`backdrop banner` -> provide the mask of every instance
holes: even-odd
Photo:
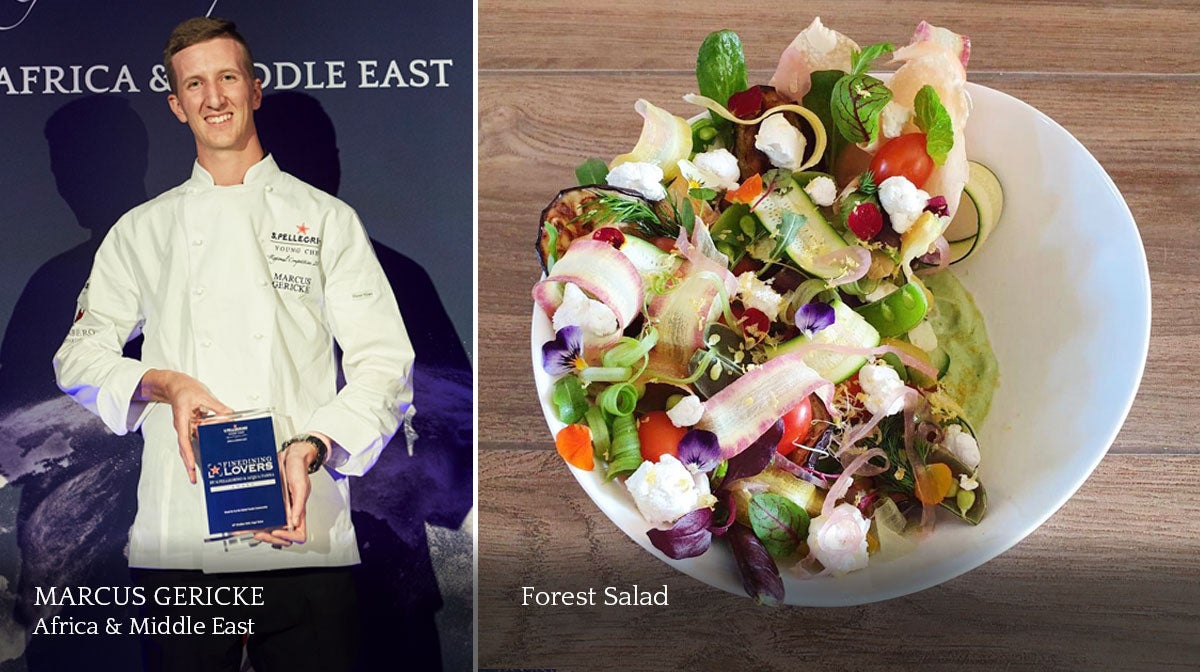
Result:
[[[284,170],[348,202],[362,218],[397,297],[416,352],[414,405],[417,409],[367,476],[352,480],[353,512],[363,563],[355,569],[362,630],[362,669],[469,669],[471,661],[472,348],[472,131],[473,117],[472,6],[471,2],[170,0],[109,3],[70,3],[59,0],[0,0],[0,333],[0,672],[84,669],[140,670],[139,640],[126,625],[139,611],[128,593],[127,541],[136,507],[141,438],[113,436],[102,423],[56,388],[51,359],[67,332],[98,245],[123,212],[188,179],[196,153],[192,134],[170,113],[161,53],[172,27],[187,17],[209,15],[234,20],[251,47],[265,97],[255,119],[263,144]],[[46,600],[49,588],[94,589],[91,600]],[[108,619],[126,624],[119,634],[106,634]],[[127,354],[140,353],[140,339],[127,344]]]

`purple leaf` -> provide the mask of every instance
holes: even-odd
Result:
[[[742,452],[728,460],[728,466],[722,484],[722,488],[739,479],[755,476],[763,471],[772,462],[777,450],[778,444],[783,435],[784,427],[782,419],[778,421],[753,443]]]
[[[573,325],[569,325],[557,331],[554,340],[544,343],[542,347],[544,370],[553,377],[574,371],[581,357],[582,347],[582,332],[580,327]]]
[[[706,507],[691,512],[678,519],[671,529],[651,529],[646,533],[654,546],[672,559],[684,559],[698,556],[707,551],[711,544],[712,534],[708,528],[712,520],[712,511]]]
[[[835,312],[831,305],[817,301],[804,304],[797,312],[795,318],[795,325],[811,339],[812,334],[828,327],[835,322]]]
[[[735,525],[729,529],[728,535],[733,552],[742,576],[743,586],[747,593],[761,605],[776,606],[781,603],[784,597],[784,587],[776,564],[763,544],[752,531],[741,525]]]
[[[720,447],[717,435],[710,431],[699,429],[691,429],[681,438],[677,451],[679,460],[685,465],[693,464],[699,472],[709,472],[720,463]]]

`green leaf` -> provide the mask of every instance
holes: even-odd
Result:
[[[813,72],[810,77],[811,87],[802,100],[803,105],[814,112],[821,121],[825,129],[828,140],[826,149],[825,160],[827,169],[832,167],[845,142],[835,126],[831,103],[833,90],[836,84],[846,73],[839,70],[830,70]]]
[[[552,401],[555,407],[557,418],[567,424],[572,424],[581,421],[588,409],[587,396],[578,378],[573,375],[566,375],[554,384],[552,395]]]
[[[861,192],[865,195],[872,196],[877,193],[878,188],[874,180],[874,175],[872,171],[868,170],[860,175],[860,183],[857,191]]]
[[[943,165],[954,142],[952,122],[935,89],[929,85],[925,85],[917,93],[914,100],[914,121],[917,126],[926,136],[926,151],[937,165]]]
[[[726,105],[730,96],[749,88],[745,60],[742,45],[737,34],[730,30],[722,30],[708,34],[698,50],[696,73],[700,94]]]
[[[608,171],[606,163],[600,159],[596,158],[589,158],[576,168],[575,172],[579,185],[605,184]]]
[[[853,52],[851,58],[852,65],[850,75],[860,75],[865,73],[870,67],[873,61],[883,55],[894,51],[894,46],[887,42],[869,45],[859,52]]]
[[[546,262],[547,272],[552,271],[553,267],[557,262],[557,252],[558,228],[548,221],[544,221],[543,226],[548,236],[548,250]]]
[[[787,559],[796,555],[802,543],[806,541],[810,520],[806,511],[794,502],[780,495],[769,493],[761,493],[753,496],[750,501],[748,513],[753,531],[772,556],[779,559]]]
[[[714,199],[717,194],[716,190],[708,188],[696,188],[692,189],[689,189],[688,193],[689,197],[701,200],[708,201]]]
[[[868,75],[860,74],[843,77],[836,84],[832,93],[832,109],[835,125],[842,136],[847,140],[854,143],[868,143],[874,141],[879,131],[879,116],[883,108],[892,99],[892,93],[881,81]]]
[[[776,244],[772,251],[770,259],[773,261],[779,259],[795,239],[800,229],[807,222],[807,217],[784,209],[782,213],[782,224],[775,235]]]

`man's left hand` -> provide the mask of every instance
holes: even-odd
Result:
[[[291,444],[280,453],[281,467],[285,490],[285,506],[289,528],[255,532],[255,539],[277,546],[287,547],[294,543],[303,543],[307,540],[306,521],[306,506],[311,487],[308,470],[310,465],[318,458],[317,448],[307,441],[298,441]],[[330,440],[322,435],[313,434],[325,442],[328,450]]]

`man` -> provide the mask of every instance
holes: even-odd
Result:
[[[150,617],[193,614],[175,602],[163,608],[153,597],[156,588],[232,585],[264,586],[264,606],[199,612],[203,616],[255,619],[245,647],[256,670],[351,669],[355,636],[353,587],[347,567],[359,561],[349,503],[348,477],[369,470],[410,406],[412,353],[393,295],[356,214],[342,202],[280,171],[258,140],[253,114],[263,98],[248,47],[231,21],[197,17],[175,27],[164,53],[171,111],[193,132],[198,156],[190,180],[123,215],[100,246],[71,331],[54,359],[59,387],[98,415],[118,435],[140,427],[144,436],[138,512],[130,537],[130,563],[145,589]],[[197,421],[207,415],[269,406],[297,431],[279,453],[287,490],[288,526],[255,533],[256,546],[206,543],[207,523],[190,440]],[[144,638],[144,656],[148,669],[180,670],[239,669],[242,635],[207,635]],[[145,335],[141,361],[121,357],[121,344],[140,331]],[[346,385],[337,392],[333,340],[342,347]]]

